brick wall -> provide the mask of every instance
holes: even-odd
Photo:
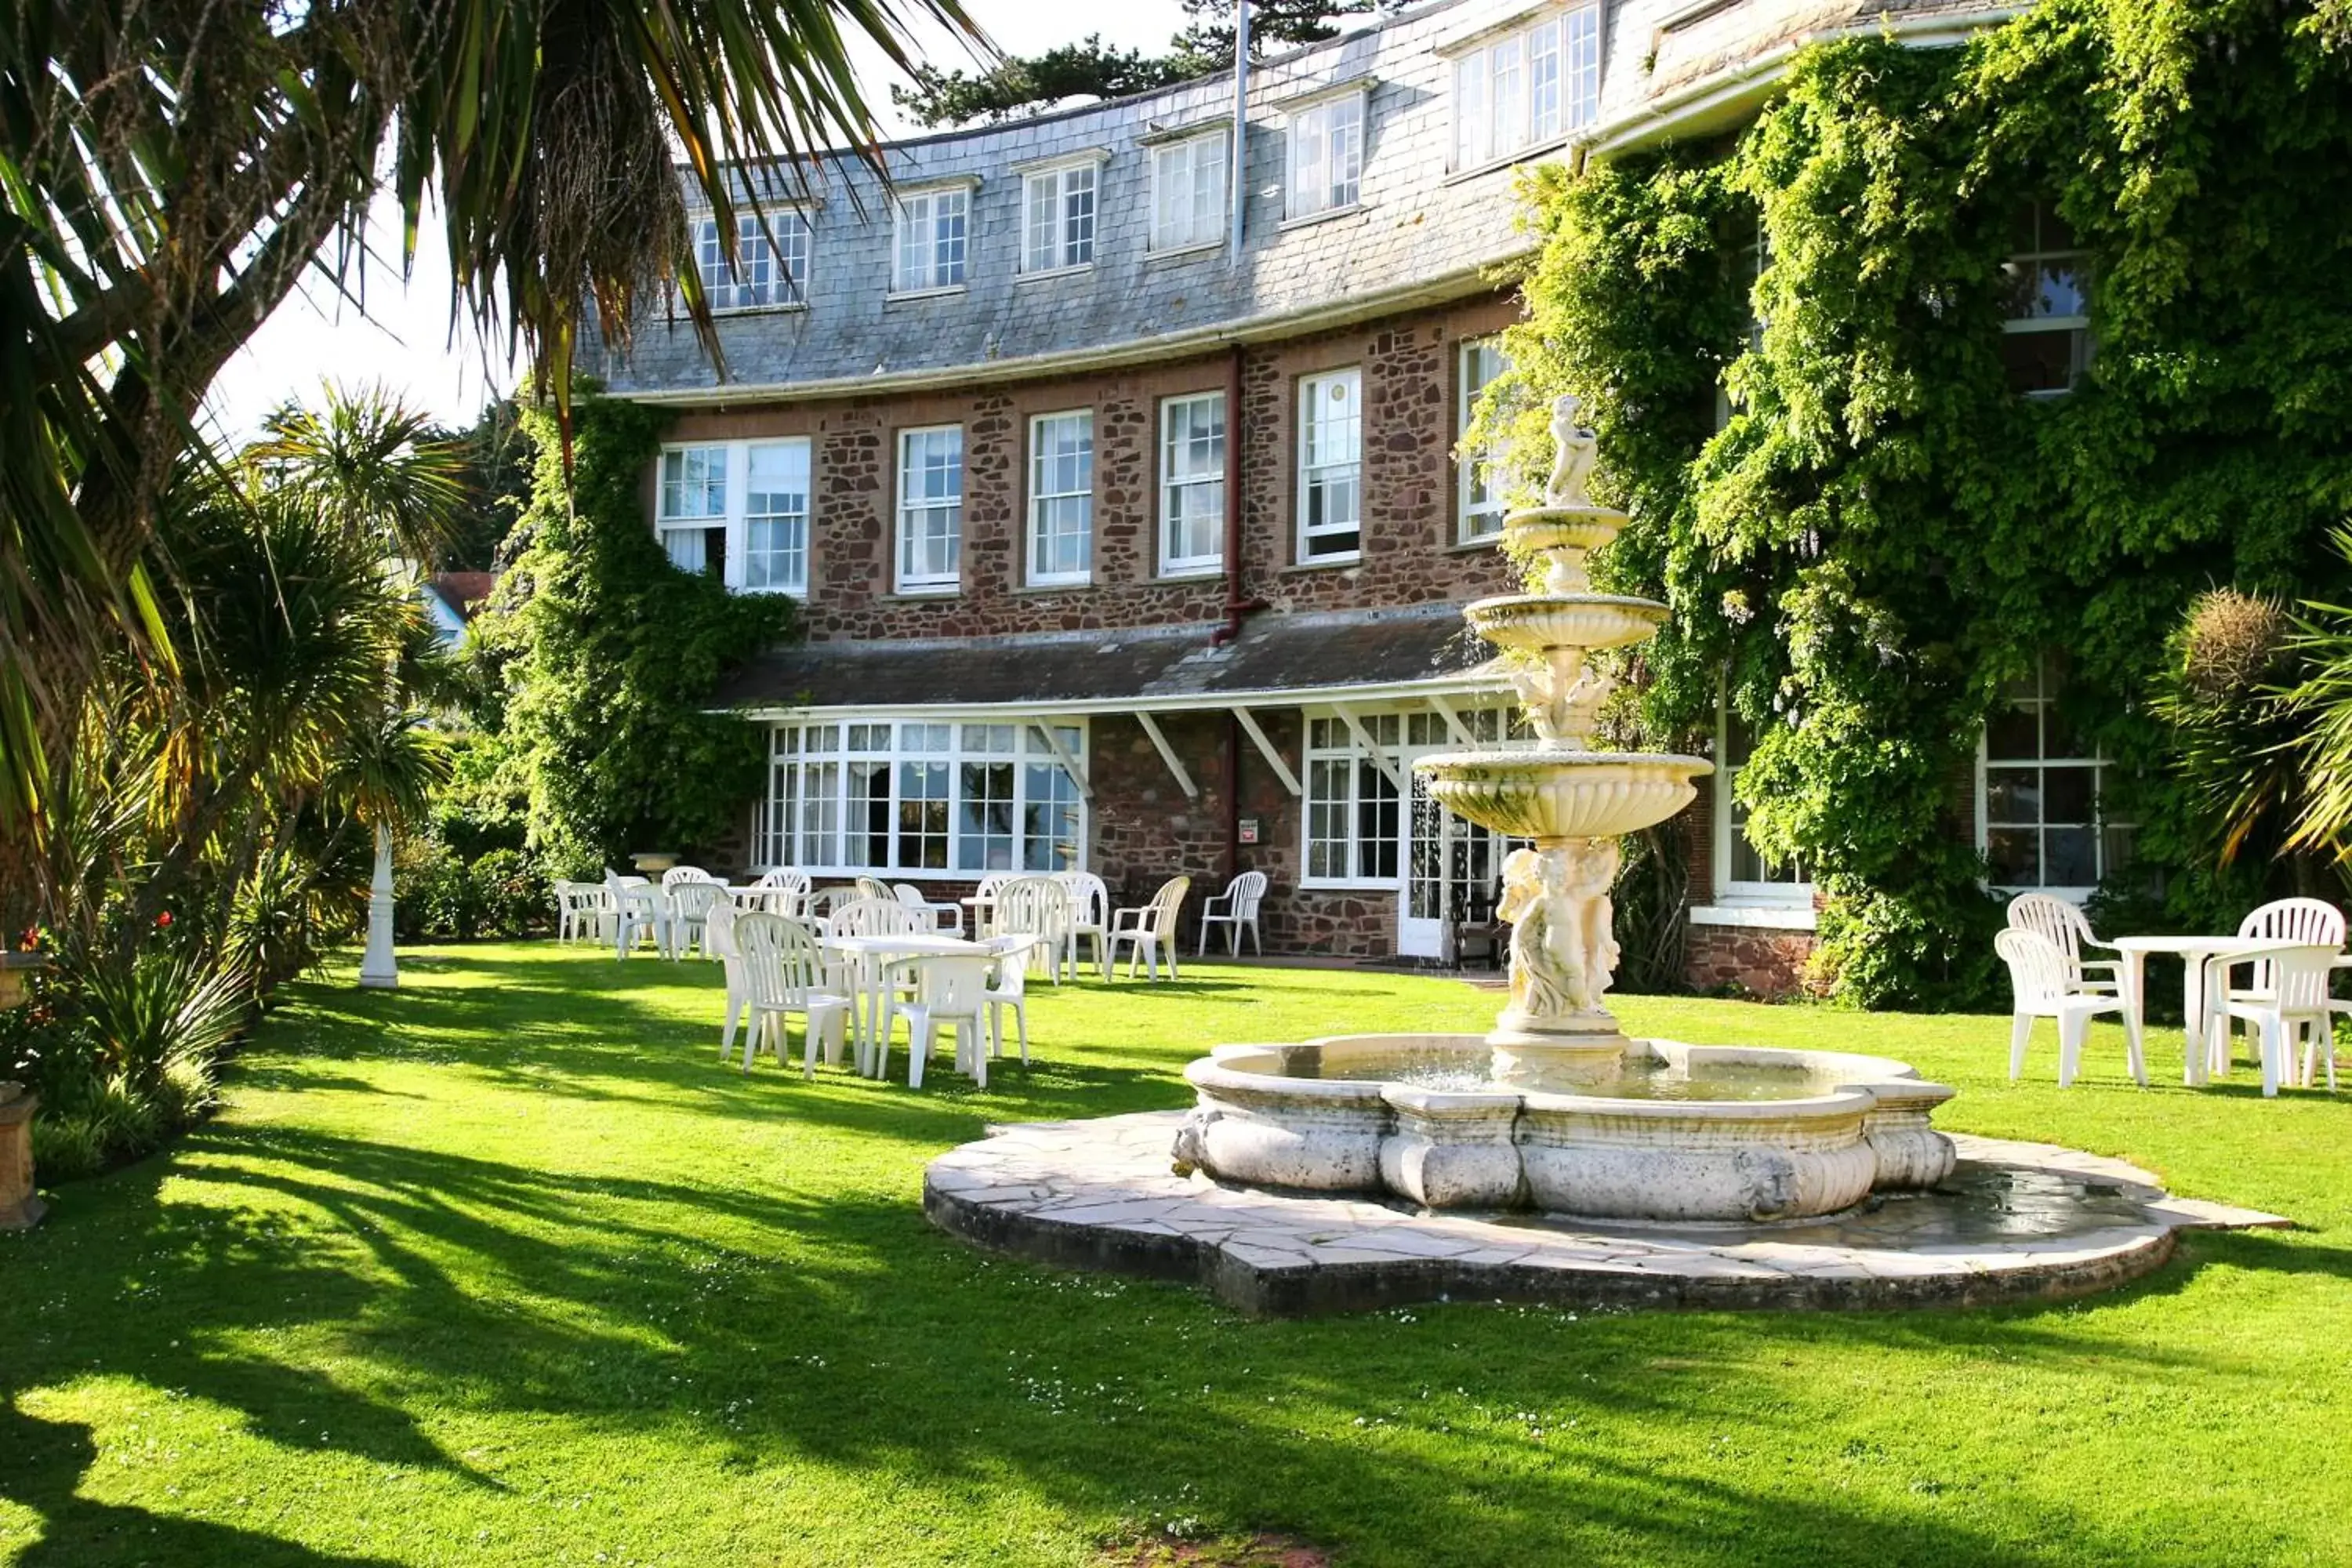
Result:
[[[813,533],[808,630],[814,639],[983,636],[1214,620],[1223,613],[1223,577],[1159,575],[1157,421],[1162,398],[1226,388],[1231,356],[1213,354],[1164,365],[952,392],[691,412],[679,416],[671,438],[683,441],[807,436],[813,439]],[[1469,598],[1507,589],[1513,574],[1495,549],[1456,547],[1455,434],[1459,342],[1495,331],[1514,316],[1509,299],[1491,296],[1244,351],[1240,417],[1227,420],[1242,459],[1244,594],[1281,610],[1349,609]],[[1350,565],[1302,567],[1295,564],[1296,407],[1300,376],[1352,364],[1362,368],[1366,420],[1362,560]],[[1079,408],[1095,411],[1095,529],[1092,581],[1080,586],[1026,586],[1027,437],[1032,416]],[[912,426],[961,423],[966,432],[961,591],[940,596],[893,593],[897,433]]]
[[[1776,999],[1801,994],[1805,991],[1805,967],[1813,947],[1812,933],[1693,923],[1688,933],[1685,968],[1691,984],[1703,991],[1731,991]]]

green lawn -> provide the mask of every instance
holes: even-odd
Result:
[[[1075,987],[1032,1002],[1040,1060],[976,1093],[940,1061],[925,1090],[718,1066],[716,969],[515,944],[408,954],[396,994],[303,986],[236,1069],[229,1111],[163,1158],[60,1193],[46,1226],[0,1246],[0,1558],[58,1568],[119,1563],[1081,1563],[1137,1531],[1291,1531],[1343,1564],[2085,1564],[2352,1563],[2352,1097],[2179,1088],[2178,1031],[2159,1034],[2152,1090],[2130,1088],[2112,1029],[2095,1037],[2086,1082],[2061,1095],[2046,1032],[2025,1087],[2004,1085],[2006,1023],[1623,997],[1628,1027],[1702,1041],[1811,1045],[1897,1055],[1963,1088],[1945,1123],[2130,1156],[2189,1192],[2292,1215],[2296,1232],[2201,1237],[2141,1286],[2083,1303],[1946,1315],[1604,1315],[1464,1304],[1308,1322],[1241,1321],[1182,1287],[1055,1273],[981,1255],[929,1228],[918,1209],[925,1160],[1002,1121],[1181,1105],[1181,1064],[1213,1043],[1360,1028],[1484,1028],[1497,998],[1450,981],[1203,965],[1179,986]]]

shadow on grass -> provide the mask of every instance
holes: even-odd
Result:
[[[343,1563],[247,1531],[80,1498],[95,1456],[89,1428],[24,1415],[25,1392],[74,1377],[120,1377],[230,1407],[265,1441],[446,1474],[478,1497],[502,1489],[436,1435],[451,1418],[545,1415],[663,1444],[680,1476],[711,1487],[784,1463],[804,1467],[877,1508],[900,1492],[982,1500],[1011,1482],[1083,1518],[1160,1508],[1292,1531],[1373,1562],[2027,1564],[2205,1562],[2194,1526],[2126,1537],[2042,1493],[2004,1493],[1968,1521],[1912,1483],[1848,1495],[1814,1479],[1842,1464],[1868,1481],[1895,1462],[1851,1429],[1856,1415],[1814,1382],[1825,1366],[1904,1356],[1895,1372],[1981,1362],[2070,1381],[2095,1361],[2132,1386],[2202,1385],[2220,1403],[2257,1396],[2274,1372],[2233,1348],[2088,1327],[2066,1308],[1921,1315],[1586,1316],[1473,1306],[1306,1322],[1244,1322],[1183,1288],[1055,1272],[975,1254],[929,1228],[910,1196],[924,1158],[995,1121],[1181,1104],[1182,1089],[1161,1068],[1057,1061],[1002,1068],[984,1095],[943,1071],[920,1096],[832,1074],[814,1087],[767,1064],[749,1077],[717,1066],[715,1032],[659,970],[485,956],[416,971],[470,982],[362,1000],[318,990],[251,1067],[255,1087],[383,1092],[341,1065],[361,1056],[447,1062],[459,1077],[594,1105],[564,1170],[537,1169],[484,1140],[464,1153],[429,1145],[412,1094],[390,1095],[366,1136],[281,1120],[213,1125],[163,1160],[78,1188],[67,1222],[0,1255],[24,1304],[0,1332],[0,1493],[41,1517],[37,1568],[116,1563]],[[2352,1279],[2352,1257],[2305,1237],[2200,1237],[2198,1255],[2247,1268]],[[639,1107],[688,1111],[740,1132],[649,1171]],[[1718,1457],[1727,1434],[1787,1466],[1730,1474]],[[2176,1267],[2111,1300],[2179,1290],[2191,1274]]]

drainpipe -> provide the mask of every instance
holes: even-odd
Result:
[[[1242,426],[1241,416],[1243,347],[1236,342],[1230,349],[1226,393],[1226,447],[1224,482],[1224,536],[1223,556],[1225,590],[1224,622],[1212,636],[1212,647],[1223,646],[1239,637],[1244,616],[1266,606],[1264,598],[1244,598],[1242,554],[1243,497],[1242,492]]]
[[[1250,38],[1247,0],[1240,0],[1235,8],[1234,94],[1231,141],[1229,269],[1238,271],[1241,266],[1247,191],[1246,100]]]

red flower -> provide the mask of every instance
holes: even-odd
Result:
[[[169,928],[173,922],[173,917],[167,910],[157,916],[156,923],[159,928]]]

